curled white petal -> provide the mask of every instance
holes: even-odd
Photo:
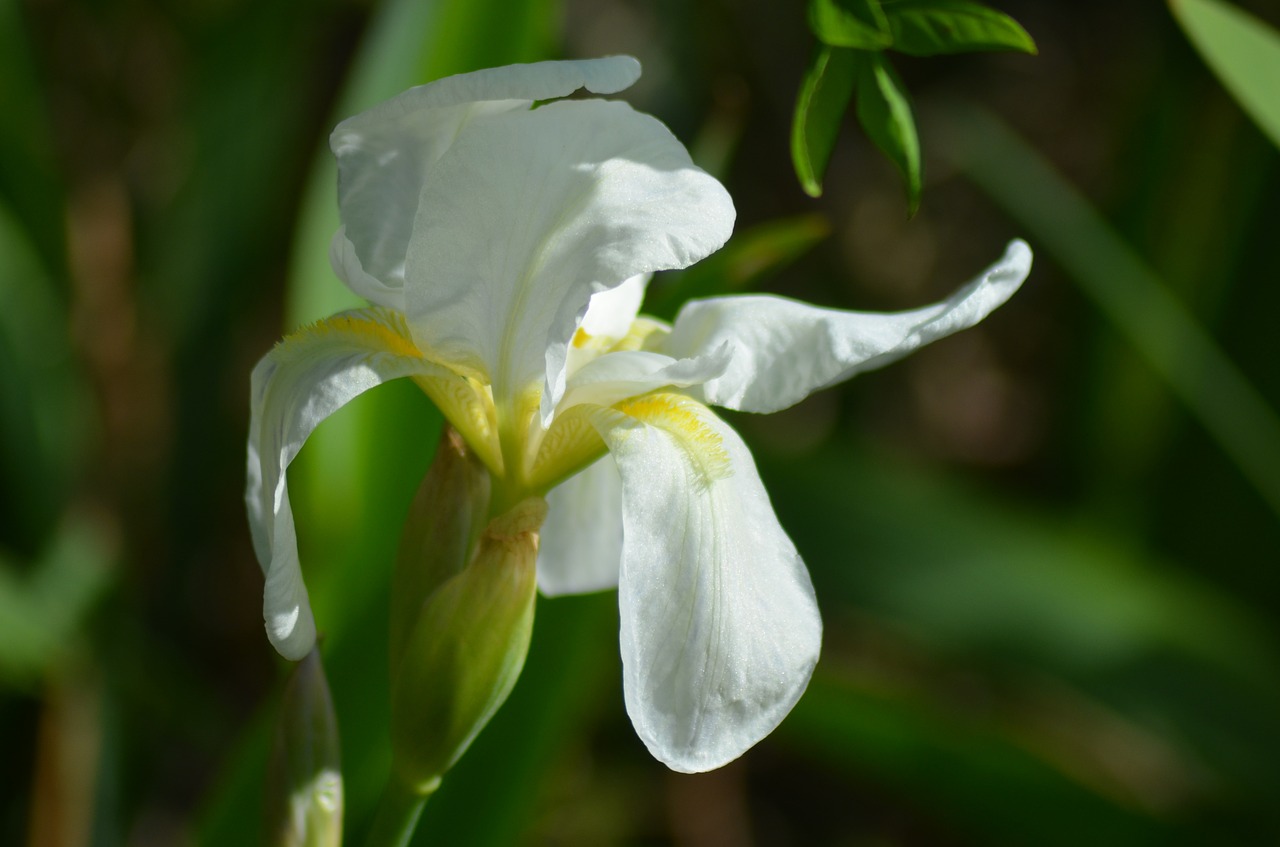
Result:
[[[678,360],[662,354],[643,351],[617,351],[600,356],[574,373],[559,405],[560,410],[587,403],[605,406],[665,387],[684,388],[702,384],[724,372],[730,364],[730,348],[725,345],[699,358]]]
[[[390,313],[374,309],[339,314],[285,339],[257,363],[251,378],[251,416],[248,442],[246,500],[256,555],[265,575],[264,618],[270,641],[285,658],[297,660],[306,655],[315,642],[315,626],[300,568],[294,522],[288,495],[286,469],[317,425],[356,396],[388,380],[436,369],[418,356],[400,320]]]
[[[406,115],[464,104],[490,101],[520,101],[526,104],[565,97],[580,89],[599,94],[613,94],[630,87],[641,75],[640,63],[631,56],[618,55],[594,59],[551,61],[503,66],[454,75],[411,88],[342,122],[334,134],[335,138],[348,131],[371,126],[393,124]]]
[[[786,408],[819,389],[838,383],[860,372],[881,367],[940,337],[971,327],[1003,303],[1017,290],[1029,272],[1033,255],[1024,241],[1011,241],[1003,258],[946,300],[920,309],[895,313],[868,313],[825,309],[773,296],[736,296],[692,301],[681,310],[661,351],[676,357],[689,357],[728,343],[734,352],[727,370],[698,389],[705,402],[743,411],[770,412]]]
[[[396,222],[388,217],[368,215],[363,220],[377,222],[384,232],[372,240],[375,246],[371,248],[370,272],[366,270],[357,253],[355,246],[347,236],[346,225],[340,226],[332,239],[330,247],[330,263],[335,273],[356,294],[373,304],[403,312],[403,253],[407,246],[407,229],[395,234]],[[390,246],[385,240],[397,240],[405,238],[405,245]],[[393,209],[395,202],[392,198],[387,205]],[[353,219],[359,220],[356,214],[352,213]]]
[[[623,537],[622,520],[622,483],[614,460],[607,454],[547,494],[548,512],[540,534],[537,573],[539,588],[546,597],[592,592],[617,587]]]
[[[640,75],[639,63],[628,55],[600,59],[515,65],[453,76],[410,89],[338,124],[329,140],[339,166],[339,206],[344,227],[334,239],[330,257],[336,273],[359,295],[390,308],[404,308],[391,293],[403,285],[405,259],[421,189],[431,166],[446,151],[465,126],[488,115],[528,108],[533,101],[564,97],[581,88],[597,93],[612,93],[630,86]]]
[[[692,165],[686,150],[662,124],[620,102],[561,101],[531,111],[497,114],[467,127],[436,165],[420,199],[406,269],[406,311],[416,339],[453,367],[487,378],[499,407],[545,385],[547,362],[564,360],[564,351],[592,294],[618,286],[630,277],[660,269],[688,266],[721,246],[731,231],[734,214],[731,198],[716,180]]]
[[[597,414],[596,422],[622,474],[624,538],[619,593],[625,701],[635,729],[652,754],[676,771],[699,772],[719,767],[734,759],[774,729],[805,690],[820,651],[821,623],[808,574],[795,548],[778,523],[747,448],[734,431],[698,402],[677,395],[657,394]]]

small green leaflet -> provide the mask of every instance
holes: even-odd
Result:
[[[822,194],[822,181],[854,84],[855,51],[843,48],[823,47],[818,50],[804,78],[793,118],[791,142],[792,158],[798,177],[805,192],[814,198]]]
[[[864,131],[903,174],[911,216],[919,206],[922,186],[920,145],[907,92],[883,53],[889,49],[917,57],[976,51],[1011,50],[1036,54],[1035,42],[1018,23],[1005,14],[969,0],[810,0],[808,11],[810,26],[822,45],[805,75],[797,102],[791,140],[793,164],[804,191],[815,198],[822,194],[822,181],[852,90],[857,86],[857,114]],[[1211,0],[1186,0],[1205,4]]]
[[[968,0],[884,0],[883,11],[887,17],[892,38],[891,49],[913,56],[927,56],[965,52],[1013,50],[1034,54],[1038,51],[1031,37],[1015,20],[998,11]]]
[[[882,53],[859,52],[857,56],[857,88],[856,111],[861,126],[874,143],[897,167],[904,179],[910,216],[915,214],[919,205],[922,186],[921,156],[919,142],[911,107],[901,82]]]
[[[874,50],[879,50],[889,46],[891,41],[889,23],[877,0],[811,0],[809,7],[809,20],[811,29],[822,43],[832,46]]]
[[[1169,0],[1172,11],[1185,32],[1224,86],[1275,145],[1280,146],[1280,34],[1259,20],[1233,6],[1214,0]]]

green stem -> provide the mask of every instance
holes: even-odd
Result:
[[[407,847],[411,840],[421,813],[427,801],[438,785],[438,779],[423,790],[409,787],[393,773],[382,795],[372,827],[365,841],[365,847]]]

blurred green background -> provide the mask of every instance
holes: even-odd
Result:
[[[848,119],[819,201],[803,195],[788,159],[789,120],[813,42],[801,3],[731,0],[315,0],[2,0],[0,22],[0,843],[38,845],[258,844],[266,750],[285,669],[262,633],[261,587],[241,503],[249,369],[284,331],[355,302],[327,268],[327,244],[336,222],[334,170],[323,145],[334,122],[416,82],[496,64],[630,52],[646,71],[625,99],[665,121],[736,198],[739,235],[701,268],[655,281],[652,307],[667,315],[688,295],[757,287],[840,308],[899,309],[932,302],[997,257],[1009,237],[1025,236],[1038,255],[1025,289],[981,326],[773,417],[732,417],[752,446],[777,511],[810,566],[827,626],[823,657],[808,693],[778,731],[735,764],[704,776],[672,775],[646,754],[622,710],[615,593],[539,602],[532,655],[512,697],[428,806],[415,844],[907,845],[1280,844],[1280,472],[1280,335],[1280,179],[1276,150],[1205,66],[1163,3],[1004,1],[1041,52],[894,60],[914,97],[926,159],[923,207],[911,221],[896,173]],[[440,418],[408,382],[374,390],[322,426],[291,472],[303,556],[343,735],[349,841],[357,844],[386,775],[386,590],[400,524],[433,451]],[[1280,9],[1261,0],[1243,5],[1276,26]]]

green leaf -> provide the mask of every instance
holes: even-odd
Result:
[[[1014,50],[1033,54],[1038,51],[1033,39],[1016,21],[1003,13],[967,0],[887,0],[884,7],[892,37],[892,49],[909,55],[922,56],[980,51]]]
[[[1273,142],[1280,147],[1280,33],[1242,10],[1216,0],[1170,0],[1170,7],[1189,38],[1224,86]]]
[[[978,112],[965,112],[953,118],[948,155],[999,205],[1026,228],[1028,236],[1072,278],[1205,429],[1276,514],[1280,516],[1280,415],[1182,301],[1171,293],[1167,284],[1073,185],[1067,182],[1036,150],[997,119]]]
[[[920,146],[911,107],[901,82],[882,54],[864,52],[857,55],[856,73],[857,79],[857,116],[863,129],[880,150],[891,160],[902,174],[905,184],[910,215],[914,215],[919,205],[922,186]]]
[[[771,741],[790,744],[813,762],[871,785],[888,797],[915,804],[941,819],[969,844],[1035,844],[1039,847],[1065,847],[1082,843],[1131,844],[1169,843],[1167,824],[1146,814],[1132,802],[1103,793],[1094,774],[1078,765],[1088,752],[1062,764],[1063,754],[1048,741],[1030,734],[1020,723],[1027,720],[1012,709],[992,715],[993,705],[968,711],[947,704],[943,694],[876,677],[860,669],[833,668],[825,655],[804,696]],[[1050,703],[1062,710],[1077,706],[1073,691]],[[1118,721],[1124,730],[1146,742],[1146,736]]]
[[[817,53],[803,80],[793,120],[791,140],[792,158],[797,175],[805,192],[813,198],[822,195],[822,178],[831,155],[843,116],[853,89],[855,66],[855,52],[847,49],[823,47]]]
[[[30,684],[66,654],[79,636],[84,619],[113,581],[114,544],[107,530],[87,517],[73,513],[64,519],[48,548],[37,561],[25,567],[0,555],[0,684]]]
[[[18,540],[32,550],[53,528],[86,453],[95,418],[91,394],[67,334],[69,320],[66,302],[40,253],[20,210],[0,199],[0,469],[0,501],[6,502],[7,516],[20,531],[8,541]]]
[[[880,50],[890,46],[891,40],[888,21],[877,0],[812,0],[809,7],[810,27],[820,41],[831,46],[875,50]]]

